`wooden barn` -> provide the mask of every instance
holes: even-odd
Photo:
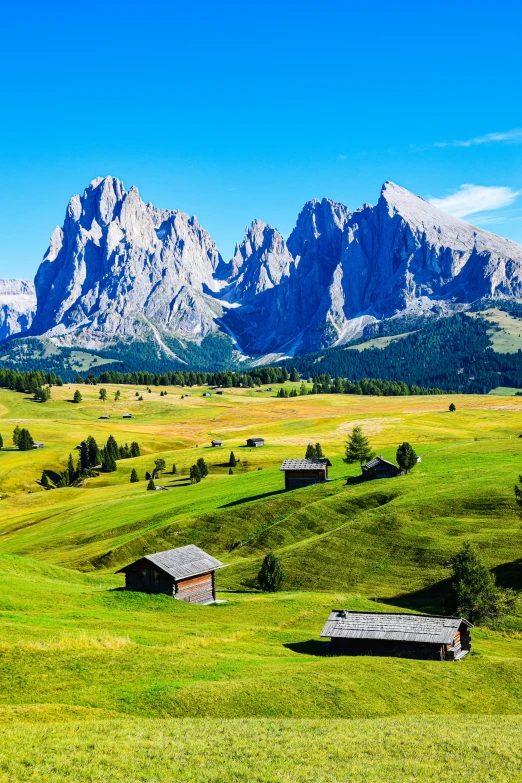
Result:
[[[369,479],[390,478],[405,474],[404,471],[393,463],[386,460],[381,456],[372,459],[362,467],[364,478]]]
[[[115,573],[125,573],[125,589],[150,593],[163,593],[187,602],[202,604],[212,603],[215,599],[215,570],[224,567],[223,563],[209,555],[195,545],[188,545],[182,547],[148,555],[128,565]]]
[[[211,442],[211,446],[214,447],[222,447],[223,443],[223,441],[221,440],[212,440]]]
[[[323,483],[328,480],[328,468],[332,463],[326,459],[285,459],[282,464],[280,470],[284,472],[285,476],[285,490],[291,490],[319,483]]]
[[[459,660],[469,653],[471,646],[471,637],[470,630],[473,626],[466,619],[446,617],[391,613],[366,613],[337,609],[332,611],[321,634],[322,637],[330,637],[333,655],[362,655],[389,656],[447,661]]]
[[[256,437],[254,438],[248,438],[246,442],[247,447],[260,447],[264,446],[264,440],[265,439]]]

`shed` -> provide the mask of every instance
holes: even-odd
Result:
[[[260,447],[264,446],[264,440],[265,439],[256,437],[254,438],[248,438],[246,442],[247,447]]]
[[[213,395],[209,392],[206,392],[201,395],[204,397],[209,397]]]
[[[326,458],[321,459],[285,459],[282,464],[280,470],[285,472],[285,490],[291,490],[319,483],[323,483],[328,480],[328,468],[332,463]]]
[[[122,415],[122,418],[127,419],[133,419],[135,415],[128,413]]]
[[[223,441],[221,440],[212,440],[211,443],[212,447],[220,447],[223,445]]]
[[[215,600],[215,571],[225,565],[193,544],[148,555],[128,565],[115,573],[125,573],[125,589],[151,593],[163,593],[183,601],[202,604],[210,603]]]
[[[461,659],[471,650],[471,637],[470,630],[473,626],[466,619],[448,617],[393,613],[359,612],[340,609],[333,609],[321,633],[321,637],[330,637],[333,654],[390,656],[427,659],[444,661]]]
[[[404,471],[393,463],[386,460],[381,456],[372,459],[361,468],[365,479],[391,478],[404,474]]]
[[[218,395],[223,395],[223,391],[221,390],[216,390],[215,394],[216,393]]]
[[[44,448],[44,442],[34,441],[32,449],[39,449]]]
[[[102,415],[98,418],[101,419],[110,419],[110,415],[104,414],[106,415]]]

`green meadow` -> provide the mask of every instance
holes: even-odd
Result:
[[[82,403],[71,403],[76,386],[63,386],[43,405],[19,393],[0,390],[0,430],[5,444],[0,453],[0,724],[0,781],[356,781],[435,781],[447,773],[484,781],[522,780],[522,617],[512,616],[473,631],[473,653],[457,664],[374,657],[348,658],[326,656],[320,634],[330,608],[443,613],[449,588],[450,560],[466,540],[473,541],[502,586],[521,588],[522,529],[512,489],[522,470],[522,398],[503,396],[362,397],[324,394],[276,400],[274,391],[225,389],[222,396],[201,397],[205,389],[185,389],[133,388],[107,386],[108,402],[98,400],[99,387],[81,386]],[[124,592],[119,568],[144,554],[194,542],[228,565],[216,574],[219,603],[211,606],[188,605],[165,596]],[[102,445],[111,433],[119,443],[139,442],[141,457],[118,461],[116,472],[87,480],[83,486],[44,491],[39,482],[43,470],[64,470],[70,452],[90,434]],[[359,468],[342,462],[345,438],[355,424],[362,426],[377,453],[393,460],[398,443],[410,441],[422,459],[409,475],[378,482],[361,482]],[[280,463],[286,457],[303,457],[308,443],[319,441],[332,462],[329,483],[286,493]],[[288,575],[283,592],[265,595],[256,588],[256,574],[267,551],[275,551]],[[45,448],[22,453],[11,445],[14,426],[26,427]],[[146,492],[145,474],[160,456],[168,466],[158,481],[169,492]],[[190,485],[187,470],[201,456],[211,472],[200,484]],[[244,446],[247,436],[264,436],[267,445],[256,450]],[[229,475],[228,456],[232,449],[241,462]],[[209,446],[213,437],[225,441],[221,449]],[[141,482],[128,482],[134,467]]]

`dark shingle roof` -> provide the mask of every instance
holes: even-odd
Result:
[[[224,567],[223,563],[208,554],[195,545],[185,546],[148,555],[144,559],[148,560],[177,580],[206,573]]]
[[[394,469],[398,470],[397,466],[393,463],[387,460],[382,457],[375,457],[368,462],[363,466],[363,470],[366,469],[370,469],[376,467],[380,464],[391,465]]]
[[[285,459],[280,468],[281,471],[292,470],[318,470],[332,465],[328,459],[324,458],[325,459]]]
[[[332,610],[320,636],[326,637],[353,639],[367,639],[422,642],[446,644],[452,642],[456,632],[462,624],[472,627],[470,623],[462,618],[458,618],[391,613],[373,613],[353,612],[346,610]]]

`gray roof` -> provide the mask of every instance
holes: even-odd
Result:
[[[281,471],[292,470],[318,470],[332,465],[328,459],[324,458],[325,459],[285,459],[280,468]]]
[[[246,440],[257,442],[255,441],[263,441],[264,443],[264,439],[260,437],[250,437]]]
[[[389,461],[384,459],[384,458],[380,456],[372,459],[363,466],[363,469],[370,469],[379,465],[380,464],[384,464],[389,465],[398,470],[400,469],[393,463]]]
[[[177,580],[210,572],[219,568],[224,567],[223,563],[209,555],[195,545],[185,546],[148,555],[146,555],[144,559],[148,560]]]
[[[392,613],[367,613],[336,609],[332,611],[321,633],[322,637],[422,642],[446,644],[452,642],[456,632],[463,623],[469,627],[473,627],[470,623],[462,618],[458,618]]]

